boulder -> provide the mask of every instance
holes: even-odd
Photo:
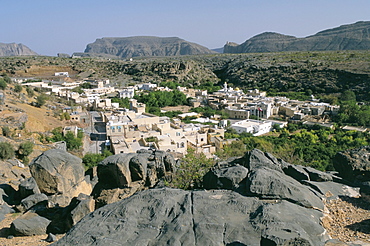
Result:
[[[79,221],[86,215],[91,212],[95,210],[95,202],[92,197],[81,193],[78,197],[72,199],[72,200],[70,205],[72,210],[71,210],[70,214],[72,223],[72,225],[74,225]]]
[[[140,150],[135,153],[119,154],[110,156],[99,163],[97,168],[98,182],[94,188],[93,195],[97,202],[97,207],[100,207],[131,195],[135,192],[148,187],[152,188],[158,183],[160,179],[172,174],[176,168],[176,163],[172,155],[163,151],[154,150]]]
[[[115,188],[109,189],[103,188],[99,189],[99,187],[97,187],[97,193],[95,193],[95,195],[96,207],[99,208],[108,204],[110,204],[116,202],[120,200],[128,197],[132,195],[139,190],[143,189],[145,183],[141,182],[136,182],[131,185],[133,187],[121,188]]]
[[[32,177],[27,178],[29,179],[25,179],[21,181],[18,187],[18,191],[19,199],[21,200],[31,195],[35,194],[39,194],[41,193],[37,185],[36,180]]]
[[[363,182],[360,187],[360,193],[361,197],[367,201],[368,202],[370,202],[370,181],[366,181],[368,182]]]
[[[13,209],[6,204],[2,204],[1,206],[0,204],[0,222],[5,219],[5,215],[11,213],[15,212],[14,211]]]
[[[303,184],[310,187],[314,190],[318,192],[317,194],[324,199],[330,200],[333,199],[337,199],[342,196],[351,197],[359,197],[360,195],[359,190],[358,188],[354,188],[343,184],[329,181],[327,182],[305,181],[304,180]]]
[[[310,180],[310,176],[309,175],[306,171],[303,166],[297,165],[287,164],[283,166],[283,172],[287,175],[291,177],[300,182],[304,180]]]
[[[109,187],[119,188],[129,186],[131,183],[131,175],[129,166],[129,162],[132,157],[136,156],[136,153],[131,153],[127,154],[118,154],[110,156],[106,158],[98,164],[97,172],[99,183],[105,184]]]
[[[315,169],[311,167],[304,167],[304,169],[308,174],[310,178],[310,180],[319,182],[332,181],[333,181],[333,179],[332,175],[329,174]]]
[[[16,207],[19,211],[23,212],[28,210],[35,205],[44,202],[47,206],[48,198],[45,194],[34,194],[22,199],[20,205]]]
[[[244,180],[248,174],[248,169],[238,164],[234,166],[221,168],[216,168],[218,167],[213,168],[204,176],[203,181],[203,185],[205,189],[219,189],[238,190],[240,186],[244,184]]]
[[[320,223],[321,212],[312,209],[308,209],[286,201],[271,203],[265,202],[254,197],[247,197],[235,192],[223,190],[207,191],[188,191],[164,188],[147,190],[138,193],[128,198],[101,208],[86,216],[61,239],[55,245],[154,245],[260,245],[265,239],[275,243],[262,245],[299,245],[296,243],[303,242],[307,245],[319,246],[329,239]]]
[[[7,184],[0,184],[0,205],[5,203],[9,205],[14,205],[19,204],[19,199],[17,199],[17,191],[11,185]]]
[[[90,194],[92,190],[91,184],[86,181],[84,175],[84,169],[81,159],[62,150],[56,149],[52,149],[45,152],[33,160],[29,166],[32,176],[35,180],[41,192],[48,195],[61,196],[65,197],[67,199],[61,199],[59,205],[62,206],[68,205],[71,199],[81,193]]]
[[[38,215],[38,214],[30,212],[27,212],[12,222],[11,226],[11,230],[13,234],[13,235],[20,236],[29,236],[46,234],[47,228],[50,222],[51,221],[47,219]]]
[[[334,167],[341,177],[353,182],[355,181],[359,183],[367,181],[370,181],[370,146],[364,146],[359,148],[345,151],[337,153],[333,159],[333,163]]]
[[[250,151],[247,151],[245,155],[239,160],[236,160],[233,162],[238,163],[236,162],[241,162],[240,164],[244,166],[250,170],[254,170],[260,167],[267,167],[273,170],[277,171],[282,172],[282,165],[280,161],[272,155],[270,153],[264,152],[258,149],[254,149]]]
[[[323,210],[324,208],[323,202],[307,187],[301,184],[294,179],[278,171],[270,169],[266,167],[260,167],[249,174],[247,182],[247,188],[250,194],[266,199],[280,199],[287,200],[305,207],[312,208],[317,208]]]

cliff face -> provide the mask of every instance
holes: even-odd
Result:
[[[234,43],[227,43],[224,47],[224,53],[248,53],[269,52],[292,51],[315,51],[338,50],[366,50],[370,49],[370,21],[362,21],[353,24],[345,25],[335,28],[322,31],[314,35],[303,38],[298,38],[281,34],[268,32],[257,35],[239,45],[235,45]]]
[[[207,48],[197,44],[186,41],[176,37],[168,37],[164,38],[158,37],[139,36],[135,37],[113,38],[107,38],[97,39],[94,43],[88,44],[84,52],[90,54],[117,56],[121,58],[137,57],[164,56],[196,55],[199,54],[211,54],[216,52],[212,51]]]
[[[7,56],[20,56],[39,55],[26,46],[22,44],[18,44],[12,43],[8,44],[4,43],[0,43],[0,57]]]

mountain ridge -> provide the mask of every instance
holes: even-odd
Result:
[[[34,55],[38,55],[38,54],[25,45],[20,43],[19,44],[13,43],[1,43],[0,41],[0,57],[11,56],[23,56]]]
[[[105,37],[98,39],[94,42],[87,45],[84,54],[91,54],[116,56],[122,58],[140,57],[163,56],[176,56],[187,55],[210,54],[214,54],[215,52],[205,47],[195,43],[193,43],[177,37],[166,37],[144,36],[133,36],[129,37]]]
[[[224,46],[224,53],[251,53],[270,52],[293,51],[317,51],[340,50],[366,50],[370,49],[370,21],[359,21],[352,24],[347,24],[337,27],[320,31],[313,35],[301,38],[298,38],[294,36],[282,34],[274,32],[264,32],[256,35],[239,45],[228,41]]]

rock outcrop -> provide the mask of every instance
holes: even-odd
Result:
[[[334,168],[338,171],[340,176],[350,181],[360,183],[366,181],[370,181],[370,146],[365,146],[357,149],[349,150],[337,153],[334,159]]]
[[[39,55],[26,46],[22,44],[10,43],[0,43],[0,57],[5,56],[31,56]]]
[[[328,238],[320,224],[321,212],[313,211],[285,201],[274,203],[266,203],[254,197],[246,197],[231,191],[187,191],[165,188],[144,191],[124,200],[106,206],[85,217],[63,238],[56,243],[56,245],[103,245],[109,243],[116,243],[122,245],[234,245],[260,245],[261,241],[276,243],[270,245],[281,245],[301,241],[309,243],[308,245],[322,245]]]
[[[97,170],[98,182],[94,189],[93,194],[97,202],[97,206],[100,207],[127,197],[130,196],[139,190],[154,187],[160,179],[172,174],[176,168],[176,163],[172,155],[163,151],[141,150],[137,153],[119,154],[108,157],[106,159],[99,163]]]
[[[92,56],[97,55],[105,55],[114,56],[122,58],[141,57],[164,56],[196,55],[201,54],[211,54],[216,52],[197,44],[186,41],[176,37],[162,37],[140,36],[133,37],[126,37],[116,38],[110,37],[98,39],[93,43],[87,45],[84,53]]]
[[[291,36],[270,32],[266,32],[255,36],[246,41],[242,44],[238,45],[228,42],[224,47],[224,53],[247,53],[270,52],[293,51],[316,51],[339,50],[366,50],[370,49],[370,21],[361,21],[353,24],[345,25],[335,28],[322,31],[314,35],[303,38],[298,38]]]
[[[55,234],[68,233],[54,245],[104,245],[108,243],[123,245],[299,245],[322,246],[332,243],[323,225],[323,218],[329,217],[323,201],[343,196],[350,197],[359,195],[358,190],[335,181],[344,181],[334,175],[306,167],[292,165],[265,152],[255,149],[246,153],[241,157],[236,157],[217,163],[204,177],[204,190],[188,191],[166,188],[155,188],[162,179],[169,179],[176,169],[177,164],[170,153],[161,151],[143,150],[130,154],[120,154],[108,157],[99,164],[95,171],[90,173],[93,180],[97,175],[98,180],[91,195],[82,193],[68,200],[66,194],[86,178],[77,173],[71,174],[70,170],[75,168],[78,172],[81,160],[62,150],[46,151],[32,162],[30,169],[34,177],[21,181],[17,192],[4,185],[0,187],[0,194],[4,199],[0,200],[0,217],[12,211],[7,201],[8,194],[15,193],[22,199],[13,207],[24,214],[11,224],[11,235],[31,235],[51,233]],[[55,191],[61,192],[68,203],[64,206],[54,205],[56,195]],[[64,181],[61,176],[68,179]]]
[[[35,180],[41,192],[49,196],[54,196],[54,202],[62,206],[67,206],[73,197],[77,197],[81,193],[90,194],[92,190],[91,185],[85,180],[84,169],[81,159],[72,155],[65,151],[57,149],[52,149],[45,152],[33,160],[29,166],[32,176]]]
[[[243,157],[230,159],[219,163],[212,168],[204,177],[204,187],[208,190],[200,191],[188,191],[164,188],[141,191],[127,198],[102,207],[85,217],[70,230],[56,245],[103,245],[109,242],[124,245],[278,245],[324,245],[330,238],[321,224],[321,219],[325,213],[323,199],[334,199],[340,196],[359,195],[348,186],[339,183],[335,183],[331,174],[292,165],[274,157],[273,155],[255,149],[246,153]],[[143,156],[127,156],[124,163],[128,163],[123,170],[130,170],[130,163],[127,159],[135,159],[134,163],[144,165],[149,159],[146,152]],[[129,178],[125,178],[123,185],[130,183]],[[122,158],[122,156],[117,156],[112,159]],[[115,178],[111,180],[120,180]]]

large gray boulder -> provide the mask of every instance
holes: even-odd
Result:
[[[111,187],[123,187],[131,185],[131,175],[129,165],[130,159],[137,155],[134,153],[130,153],[128,154],[121,154],[113,155],[108,157],[98,164],[97,173],[99,182],[106,184]]]
[[[40,194],[41,193],[37,185],[36,180],[32,177],[27,178],[29,179],[25,179],[21,181],[18,187],[19,200],[20,198],[21,200],[31,195],[38,194]]]
[[[203,185],[205,189],[219,189],[238,190],[245,182],[242,181],[246,178],[248,174],[248,170],[246,167],[236,164],[235,166],[219,168],[216,167],[211,169],[203,178]]]
[[[364,146],[359,148],[345,151],[337,153],[333,160],[334,168],[338,171],[340,176],[348,180],[353,182],[355,181],[360,183],[366,181],[370,181],[370,146]]]
[[[17,206],[17,208],[18,210],[23,212],[30,209],[31,207],[35,206],[35,205],[43,202],[47,204],[48,200],[48,197],[44,194],[33,194],[21,200],[21,202],[19,206]]]
[[[324,209],[324,205],[320,198],[313,193],[308,187],[303,185],[294,179],[278,171],[274,170],[264,167],[260,167],[249,174],[247,182],[248,191],[253,195],[266,199],[281,199],[285,200],[290,201],[299,205],[310,208],[316,208],[322,210]]]
[[[283,172],[282,169],[282,164],[283,162],[279,160],[269,153],[268,152],[264,152],[258,149],[254,149],[250,151],[247,151],[243,157],[232,162],[240,164],[244,166],[250,170],[254,170],[260,167],[267,167],[273,170],[280,171],[278,172]]]
[[[84,173],[84,169],[81,159],[62,150],[56,149],[45,151],[45,152],[33,160],[29,166],[32,176],[35,180],[41,192],[47,195],[62,197],[65,197],[62,199],[54,199],[62,206],[68,205],[71,199],[81,193],[90,194],[92,190],[91,185],[85,180]]]
[[[43,217],[42,217],[35,213],[29,212],[27,212],[12,222],[11,226],[11,230],[13,234],[13,235],[20,236],[29,236],[46,234],[47,228],[50,222],[49,220]]]
[[[136,153],[130,153],[113,155],[108,157],[99,163],[97,169],[98,182],[94,189],[93,193],[94,197],[97,202],[97,208],[117,201],[132,195],[137,191],[147,188],[152,188],[158,183],[160,179],[171,175],[175,170],[176,162],[171,154],[163,151],[144,150],[140,150]]]
[[[63,237],[55,245],[133,245],[243,245],[260,246],[262,241],[274,242],[266,245],[300,245],[296,242],[303,242],[307,245],[317,246],[324,245],[325,241],[329,239],[320,223],[321,212],[303,207],[286,201],[279,201],[275,203],[265,202],[254,197],[246,197],[232,191],[188,191],[164,188],[165,189],[153,189],[140,192],[128,198],[101,208],[86,216]]]
[[[89,213],[94,211],[95,209],[95,202],[92,197],[84,194],[81,194],[77,197],[72,199],[71,204],[68,206],[71,206],[71,210],[70,215],[72,223],[72,225],[74,225],[78,222],[85,216]]]

